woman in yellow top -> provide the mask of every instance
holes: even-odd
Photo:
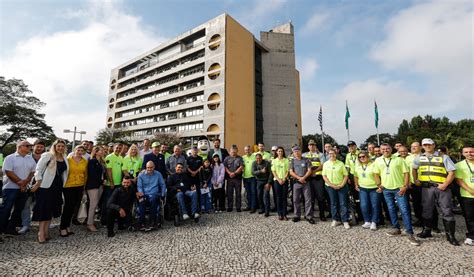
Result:
[[[276,203],[279,220],[288,220],[287,215],[287,199],[288,183],[287,181],[289,173],[289,161],[286,157],[283,147],[278,147],[276,151],[277,156],[272,160],[272,164],[271,168],[274,178],[274,182],[273,187],[275,192],[277,196],[277,201]]]
[[[361,151],[358,156],[359,163],[356,164],[354,176],[355,188],[360,193],[360,204],[363,218],[365,223],[361,226],[366,229],[377,230],[377,225],[379,222],[379,217],[381,209],[382,192],[381,188],[378,187],[374,178],[373,169],[373,165],[367,152]]]
[[[139,154],[139,150],[136,144],[132,144],[129,149],[127,154],[124,158],[122,167],[123,175],[126,176],[133,178],[133,183],[136,183],[138,174],[139,174],[142,166],[142,159]]]
[[[60,237],[66,237],[73,234],[70,229],[71,222],[75,209],[79,204],[82,199],[82,197],[87,178],[87,167],[88,161],[83,156],[85,149],[81,144],[75,147],[73,155],[67,159],[69,166],[69,170],[68,177],[63,189],[64,202],[63,213],[61,217],[60,230]]]
[[[334,227],[341,224],[342,220],[345,229],[350,229],[349,221],[348,204],[348,188],[347,184],[348,176],[348,172],[343,162],[337,160],[335,151],[331,149],[328,153],[330,159],[324,163],[322,174],[326,185],[326,189],[330,198],[331,213],[333,221],[330,226]],[[339,213],[337,207],[339,206]]]

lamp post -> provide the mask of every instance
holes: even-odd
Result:
[[[75,131],[72,131],[68,129],[64,129],[63,132],[66,133],[73,133],[73,138],[72,147],[73,151],[75,147],[75,143],[76,133],[81,135],[80,136],[81,140],[82,140],[82,135],[87,133],[84,131],[77,131],[77,127],[75,125],[74,130]]]

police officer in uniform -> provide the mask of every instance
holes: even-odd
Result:
[[[423,231],[417,237],[424,238],[432,237],[431,231],[433,227],[433,212],[436,207],[441,215],[443,220],[447,240],[453,245],[458,246],[459,244],[455,237],[455,220],[453,212],[452,195],[451,190],[447,188],[452,182],[455,176],[455,166],[451,159],[447,156],[435,151],[435,144],[433,140],[429,138],[422,139],[422,146],[425,152],[415,159],[413,163],[413,174],[416,185],[421,185],[422,189],[422,205]]]
[[[309,140],[308,145],[309,151],[303,154],[303,158],[304,157],[310,160],[311,164],[312,174],[309,179],[310,186],[311,190],[311,201],[313,211],[316,200],[318,203],[319,212],[321,221],[326,221],[325,212],[324,214],[325,206],[325,186],[324,181],[322,177],[322,170],[324,159],[323,154],[319,152],[314,140]]]

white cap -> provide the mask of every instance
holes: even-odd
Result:
[[[432,139],[428,138],[424,138],[422,141],[422,145],[429,144],[435,144],[435,143]]]
[[[273,150],[277,150],[278,147],[276,146],[272,146],[271,148],[272,152]]]

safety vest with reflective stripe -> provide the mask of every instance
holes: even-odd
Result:
[[[307,152],[302,155],[302,156],[310,160],[313,168],[314,167],[316,168],[319,167],[321,164],[320,153],[315,153]],[[322,175],[322,168],[320,171],[314,172],[313,172],[312,176],[318,175]]]
[[[430,160],[425,154],[421,154],[419,159],[418,178],[421,182],[429,182],[442,183],[445,181],[448,174],[444,164],[443,157],[437,154],[433,155]]]

